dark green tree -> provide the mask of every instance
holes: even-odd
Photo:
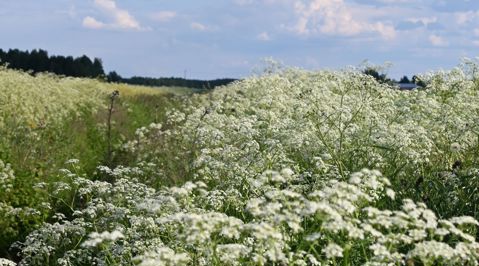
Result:
[[[421,87],[426,87],[427,85],[424,81],[419,78],[418,76],[414,75],[412,78],[412,83],[413,83]]]
[[[376,69],[371,67],[367,67],[367,68],[363,70],[363,73],[367,75],[371,76],[381,83],[390,83],[393,81],[387,77],[386,74],[382,73],[379,73]]]
[[[95,58],[93,61],[85,55],[74,59],[72,56],[49,56],[47,51],[40,49],[35,49],[30,52],[28,51],[21,51],[17,49],[10,49],[6,52],[0,49],[0,58],[1,64],[8,64],[8,68],[30,71],[33,73],[44,72],[49,72],[61,75],[80,77],[89,77],[94,78],[103,76],[104,72],[101,59]]]
[[[411,83],[411,82],[407,76],[403,76],[400,80],[399,83]]]
[[[94,58],[94,60],[92,66],[92,76],[90,77],[98,77],[104,75],[105,72],[104,71],[102,61],[100,58]]]
[[[112,71],[108,73],[107,77],[107,81],[110,82],[120,82],[122,81],[122,77],[115,72],[116,71]]]

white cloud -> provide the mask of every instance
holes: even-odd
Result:
[[[476,18],[479,18],[479,11],[473,12],[475,11],[469,11],[465,12],[459,12],[455,13],[456,21],[457,24],[462,25],[472,21]]]
[[[97,21],[95,18],[88,16],[83,19],[83,23],[82,23],[84,27],[92,29],[100,29],[105,28],[106,25],[104,23]]]
[[[143,30],[139,23],[128,11],[118,8],[114,0],[95,0],[94,2],[95,6],[101,10],[106,14],[113,18],[113,22],[109,23],[105,23],[98,20],[94,18],[89,16],[84,18],[83,23],[85,27],[96,29],[103,29],[107,28],[114,29],[137,30]]]
[[[210,29],[205,25],[197,22],[196,22],[192,22],[190,25],[191,29],[199,31],[206,31]]]
[[[161,22],[166,22],[170,21],[177,16],[177,13],[173,11],[162,11],[152,14],[151,18],[154,20]]]
[[[396,36],[396,31],[394,27],[390,25],[385,24],[381,22],[377,22],[373,24],[369,24],[365,29],[366,31],[370,31],[379,33],[384,39],[394,39]]]
[[[441,47],[448,46],[449,43],[445,39],[440,36],[433,34],[429,36],[429,40],[432,45],[435,46]]]
[[[95,5],[99,7],[103,8],[107,10],[113,11],[117,9],[116,2],[115,4],[114,0],[94,0]]]
[[[257,35],[257,39],[263,41],[270,41],[271,39],[270,35],[266,32],[263,32]]]
[[[316,33],[322,33],[332,35],[353,36],[365,33],[376,33],[385,39],[393,39],[396,35],[395,27],[380,21],[372,23],[367,20],[358,18],[354,16],[356,10],[347,4],[342,0],[309,0],[307,5],[303,1],[297,0],[295,3],[295,10],[299,17],[293,30],[299,34],[306,35]],[[360,8],[360,5],[355,8]]]

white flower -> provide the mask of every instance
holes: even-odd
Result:
[[[461,150],[461,145],[459,143],[455,142],[450,145],[450,150],[453,152],[460,152]]]
[[[294,173],[293,170],[292,170],[289,168],[283,168],[280,173],[281,175],[287,179],[290,179]]]
[[[309,254],[306,255],[307,261],[310,263],[307,265],[320,266],[321,264],[313,255]]]
[[[374,256],[378,257],[382,259],[387,259],[391,257],[391,255],[389,251],[384,245],[377,243],[370,246],[369,249],[373,251]]]
[[[340,246],[334,243],[329,243],[323,250],[327,258],[343,257],[343,248]]]
[[[79,162],[79,160],[77,159],[70,159],[66,161],[65,164],[78,164]]]
[[[138,266],[183,266],[181,265],[187,266],[191,259],[187,253],[177,253],[173,250],[167,247],[159,247],[154,250],[146,252],[144,255],[136,257],[137,261],[138,260],[142,262]]]
[[[218,245],[216,251],[217,249],[217,252],[221,258],[222,263],[224,263],[230,265],[240,265],[240,258],[248,256],[251,251],[251,248],[245,246],[240,244],[224,244],[222,245]]]
[[[447,262],[453,258],[455,252],[453,248],[446,244],[432,240],[433,241],[426,241],[419,243],[415,245],[414,249],[409,252],[408,257],[413,258],[418,258],[424,262],[433,262],[437,259],[442,258]]]
[[[320,239],[322,235],[319,233],[314,233],[312,234],[308,235],[305,237],[305,241],[306,240],[310,242],[313,242],[317,240],[318,239]]]
[[[449,220],[453,223],[458,225],[467,224],[479,226],[479,222],[474,218],[469,216],[461,216],[459,217],[454,217],[450,219]]]
[[[359,172],[357,172],[352,174],[349,180],[349,183],[354,184],[360,184],[362,181],[363,174]]]
[[[105,231],[101,233],[94,232],[89,234],[89,239],[82,244],[83,247],[95,247],[104,242],[109,242],[109,241],[113,242],[119,239],[124,238],[124,236],[121,231],[117,230],[115,230],[112,232]]]
[[[394,190],[388,188],[387,190],[386,188],[386,195],[390,198],[394,200],[395,198],[395,194]]]
[[[7,259],[1,258],[0,259],[0,266],[15,266],[18,265],[14,262]]]

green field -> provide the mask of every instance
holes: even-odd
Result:
[[[293,68],[250,78],[201,94],[185,89],[148,88],[106,83],[96,80],[59,77],[47,74],[35,76],[1,68],[0,73],[0,255],[0,265],[98,265],[438,265],[478,265],[479,173],[479,78],[476,65],[466,64],[448,71],[433,72],[419,76],[426,87],[411,91],[401,91],[356,70],[312,72]],[[117,89],[120,96],[112,96]]]

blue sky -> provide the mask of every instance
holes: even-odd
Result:
[[[475,0],[253,0],[174,0],[0,0],[0,49],[14,48],[25,49],[43,48],[53,54],[98,57],[103,59],[105,71],[115,70],[123,76],[139,75],[148,76],[184,76],[204,79],[226,77],[240,78],[250,75],[260,64],[262,58],[271,57],[288,65],[310,69],[339,69],[351,65],[356,66],[365,60],[374,64],[393,63],[387,73],[394,78],[437,69],[448,69],[457,65],[463,57],[479,57],[479,1]]]

